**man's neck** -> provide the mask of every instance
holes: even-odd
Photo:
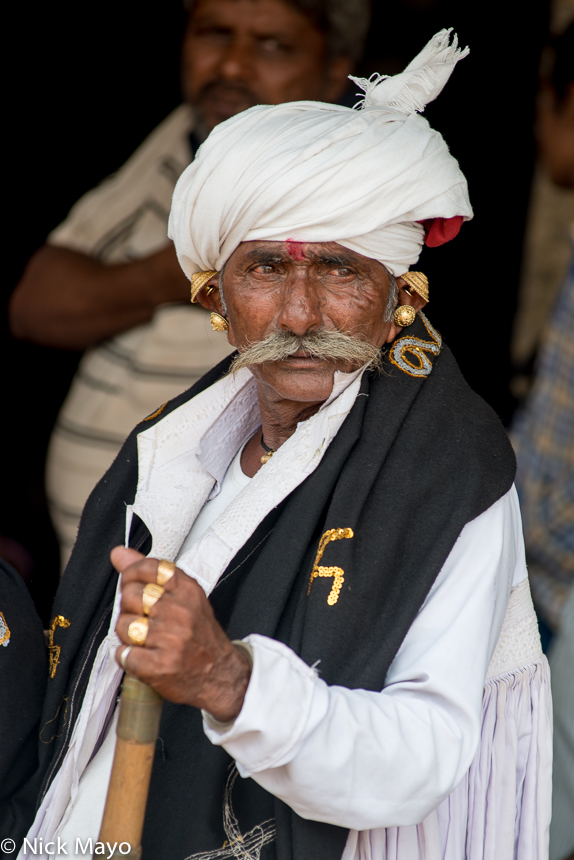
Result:
[[[305,403],[285,400],[270,404],[260,399],[260,406],[262,422],[262,430],[265,441],[268,447],[275,451],[289,439],[295,432],[299,423],[309,418],[318,411],[324,401]]]
[[[262,435],[266,446],[274,452],[289,439],[295,432],[299,423],[309,418],[318,411],[324,401],[312,402],[305,402],[282,399],[279,395],[258,381],[257,386],[262,425],[261,429],[257,431],[246,445],[241,458],[241,466],[244,473],[250,477],[254,476],[261,467],[261,456],[265,451],[260,444]]]

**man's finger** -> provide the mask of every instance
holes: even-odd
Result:
[[[139,646],[134,643],[129,636],[128,631],[130,624],[137,619],[143,617],[143,613],[139,614],[123,613],[119,616],[116,626],[116,632],[122,642],[128,645],[133,645],[136,647],[153,647],[157,644],[155,643],[156,635],[154,629],[154,619],[148,618],[148,632],[145,641],[145,646]]]
[[[155,657],[153,652],[137,647],[132,647],[129,649],[122,645],[116,650],[116,659],[119,665],[129,674],[147,683],[155,677],[154,669]],[[122,663],[121,657],[125,652],[128,652]]]
[[[122,590],[129,583],[137,582],[146,584],[149,583],[157,583],[158,559],[144,558],[123,569],[122,574]],[[163,586],[166,590],[174,588],[174,577]]]
[[[120,545],[115,547],[111,552],[110,556],[112,563],[116,570],[120,573],[128,567],[136,562],[145,558],[145,556],[135,550]]]
[[[122,588],[122,595],[121,610],[122,614],[135,612],[141,615],[145,615],[143,598],[144,584],[139,574],[137,580],[124,581]],[[149,611],[150,617],[158,613],[156,608],[160,599],[165,600],[165,595],[154,602]],[[147,581],[155,582],[155,577]]]
[[[130,582],[141,582],[145,583],[152,582],[157,583],[159,562],[158,558],[147,558],[139,553],[133,552],[137,557],[135,561],[127,567],[123,567],[120,571],[122,575],[122,591]],[[163,591],[173,591],[184,574],[176,567],[174,576],[162,585]]]

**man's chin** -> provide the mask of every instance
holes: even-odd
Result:
[[[202,124],[208,133],[217,125],[248,109],[253,106],[253,103],[245,100],[230,101],[224,100],[215,103],[211,103],[204,109],[200,108],[200,113],[202,120]]]
[[[329,362],[302,362],[296,367],[290,360],[265,365],[255,365],[250,368],[257,379],[265,385],[271,387],[282,399],[305,403],[321,403],[328,399],[332,391],[336,366]]]

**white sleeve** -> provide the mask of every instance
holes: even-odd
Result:
[[[328,685],[287,646],[258,634],[246,637],[254,652],[253,672],[241,712],[230,729],[220,733],[204,722],[204,731],[214,744],[222,745],[236,761],[241,776],[250,776],[303,817],[360,830],[420,823],[457,785],[470,765],[479,742],[482,693],[487,669],[501,629],[512,583],[525,577],[521,520],[515,488],[463,529],[391,666],[381,693]]]

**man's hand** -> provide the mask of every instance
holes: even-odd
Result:
[[[167,247],[147,257],[127,263],[106,265],[84,254],[66,248],[44,245],[33,255],[11,297],[9,305],[9,319],[12,334],[17,338],[52,347],[81,350],[90,347],[132,327],[148,322],[159,305],[170,302],[190,302],[190,283],[180,268],[172,242]]]
[[[241,649],[234,647],[217,621],[203,590],[195,580],[176,568],[174,576],[165,584],[165,592],[149,611],[149,629],[144,647],[133,646],[127,659],[128,672],[151,686],[167,700],[204,709],[222,723],[233,719],[240,713],[251,672],[248,659]],[[157,582],[158,560],[147,558],[134,550],[118,546],[111,553],[112,564],[122,573],[122,606],[116,629],[121,641],[131,646],[127,628],[134,619],[143,615],[143,585]],[[117,652],[118,659],[124,649],[123,645]]]

